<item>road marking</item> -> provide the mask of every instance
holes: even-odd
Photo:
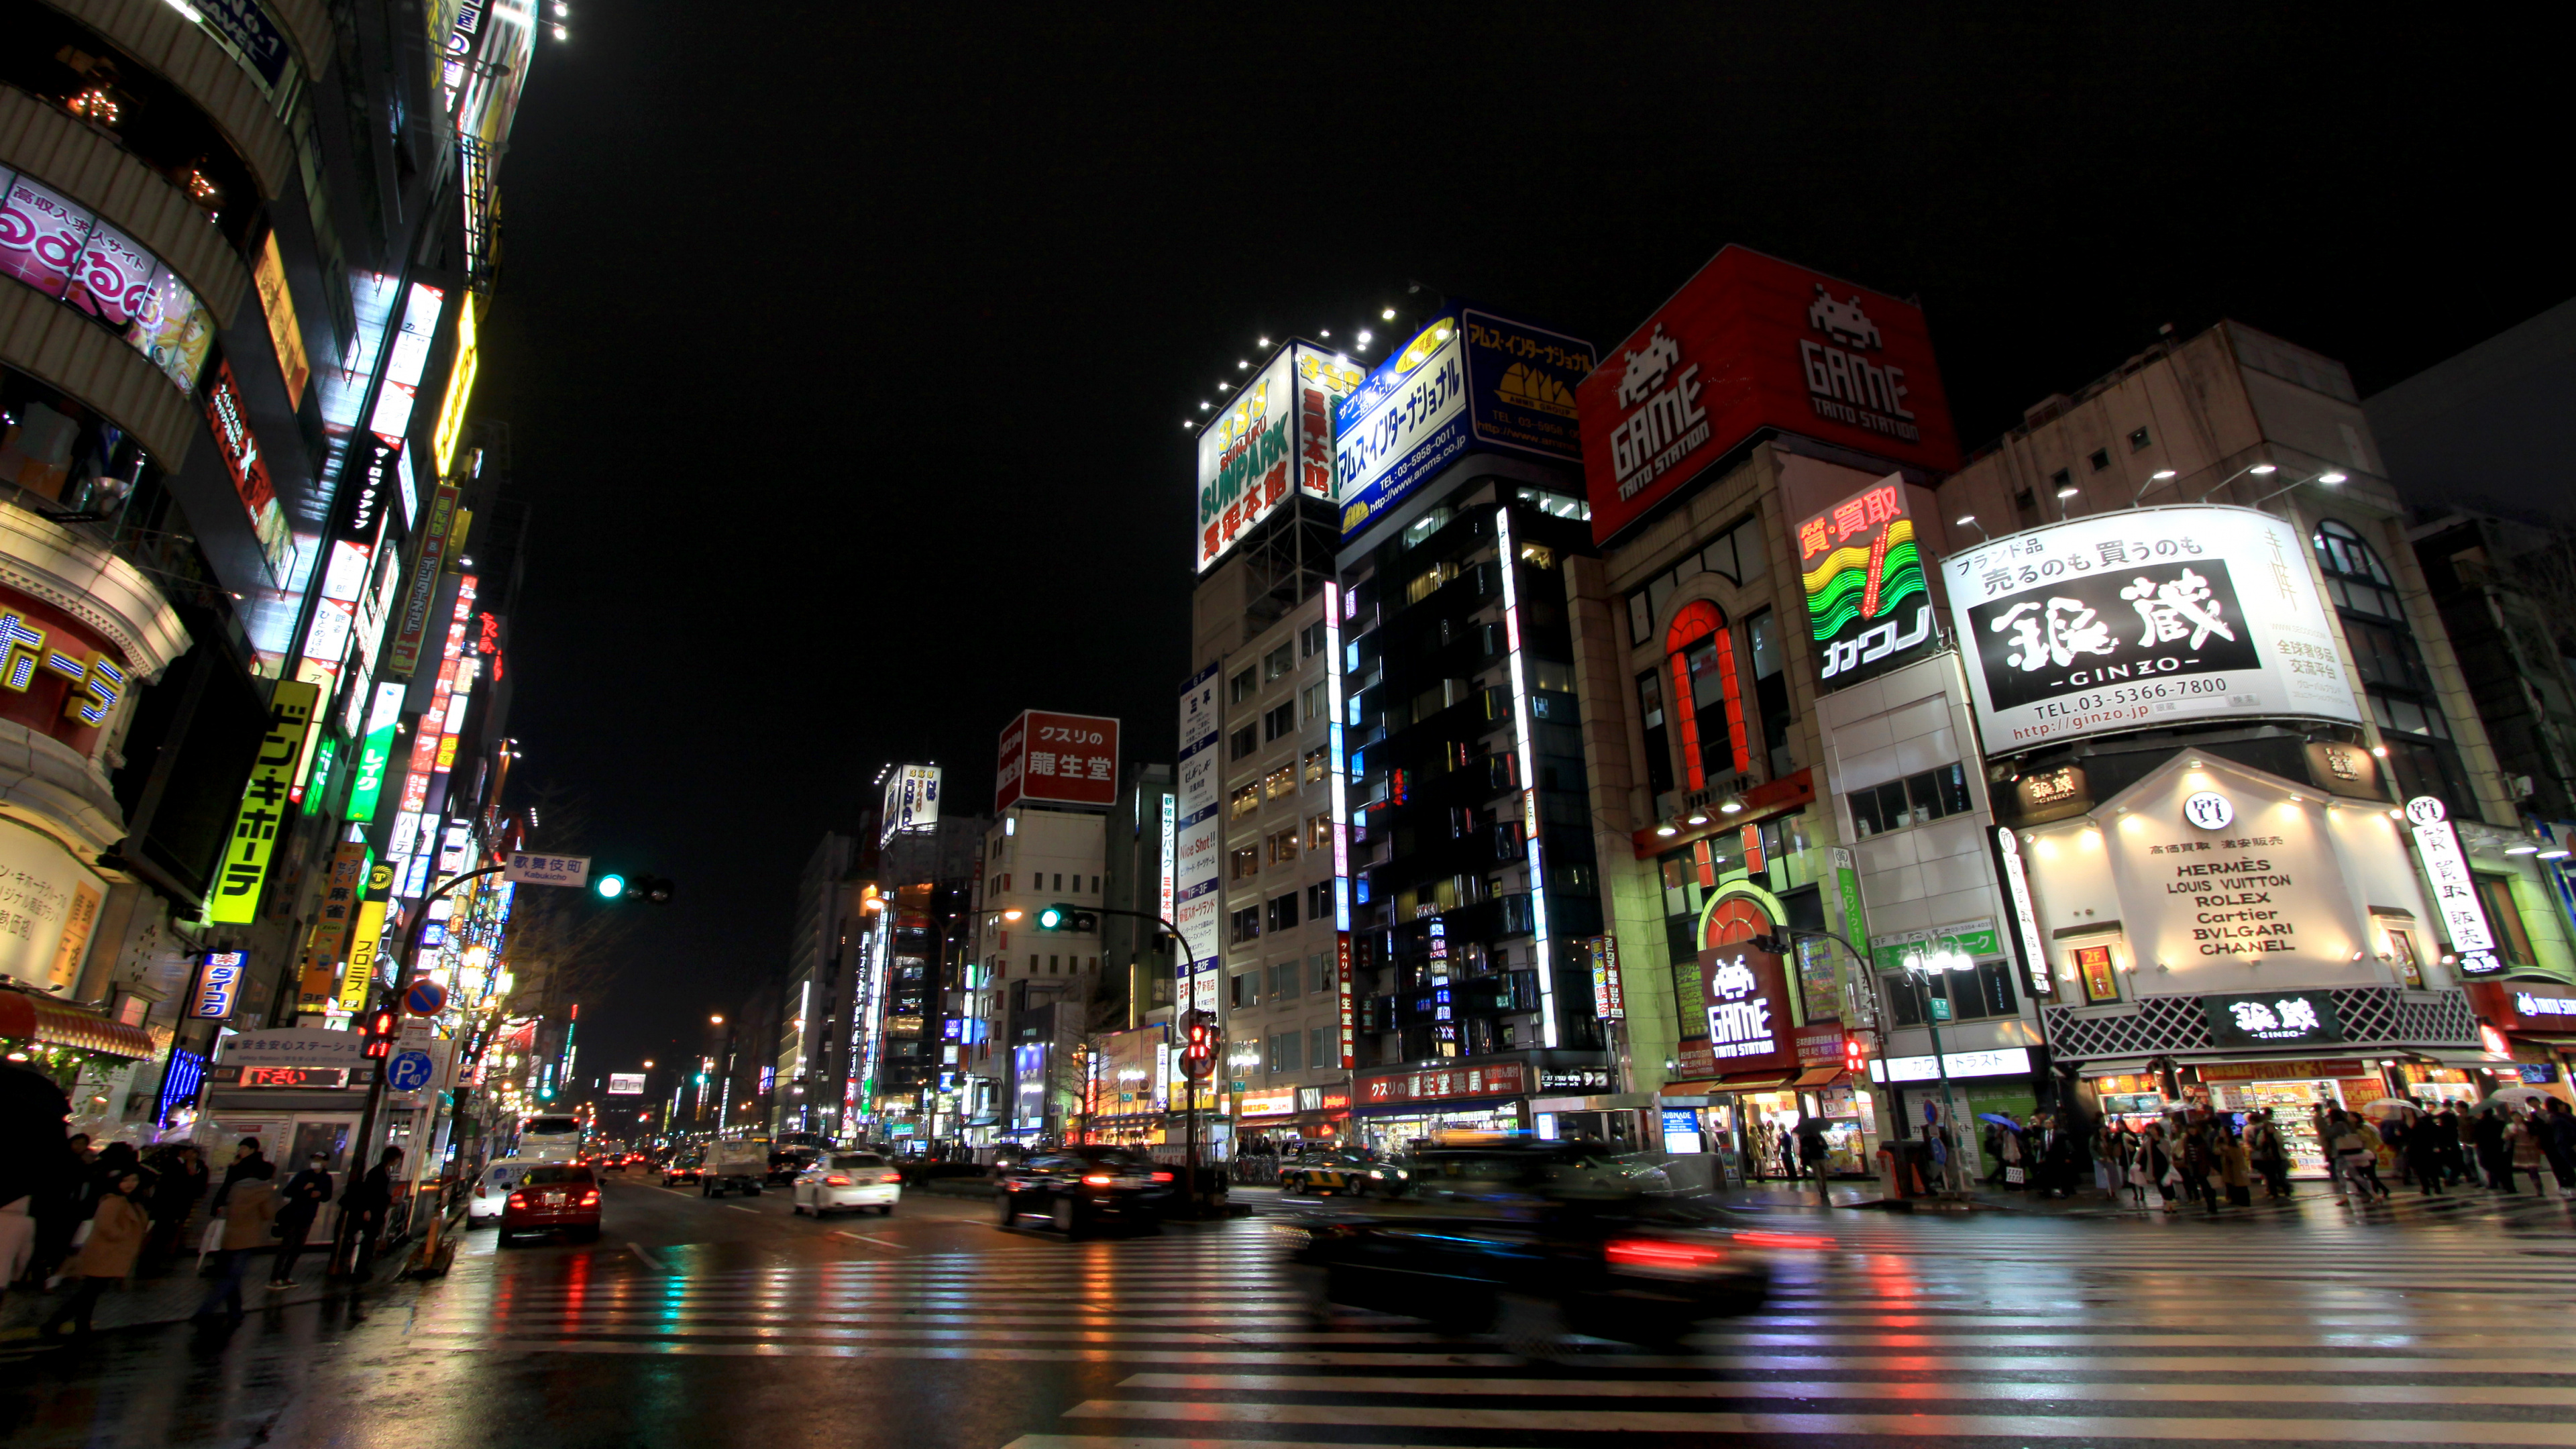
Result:
[[[1299,1375],[1198,1375],[1141,1373],[1120,1381],[1120,1389],[1244,1392],[1327,1392],[1342,1394],[1523,1396],[1702,1399],[1895,1399],[1924,1401],[2003,1400],[2026,1402],[2097,1400],[2174,1404],[2200,1402],[2511,1405],[2521,1407],[2576,1407],[2576,1388],[2370,1384],[2208,1384],[2195,1393],[2167,1379],[2149,1383],[2054,1382],[1944,1379],[1918,1383],[1607,1380],[1544,1378],[1377,1378]],[[1601,1364],[1614,1367],[1623,1361],[1604,1356]]]
[[[1547,1426],[1560,1432],[1628,1432],[1718,1434],[1871,1434],[1944,1437],[2009,1437],[2020,1443],[2043,1438],[2430,1443],[2563,1446],[2571,1441],[2567,1426],[2550,1422],[2357,1419],[2286,1419],[1936,1414],[1880,1414],[1551,1410]],[[1529,1410],[1446,1406],[1373,1406],[1360,1410],[1348,1405],[1088,1401],[1067,1412],[1066,1418],[1333,1425],[1372,1428],[1421,1427],[1509,1430],[1529,1428]],[[1030,1436],[1015,1445],[1080,1442]]]
[[[859,1234],[845,1230],[834,1230],[833,1235],[860,1241],[877,1244],[899,1252],[910,1251],[905,1245],[875,1236]]]
[[[740,1204],[726,1204],[726,1206],[734,1210],[743,1211],[749,1213],[759,1211]]]
[[[639,1243],[631,1241],[625,1246],[646,1264],[658,1272],[668,1272],[666,1266]]]

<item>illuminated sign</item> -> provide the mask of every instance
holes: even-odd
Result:
[[[1526,1091],[1527,1069],[1520,1061],[1504,1061],[1483,1065],[1361,1075],[1357,1084],[1360,1102],[1372,1106],[1493,1096],[1519,1095]]]
[[[1996,827],[1993,838],[2010,909],[2033,992],[2042,997],[2053,993],[2048,961],[2038,928],[2036,909],[2018,837],[2010,828]]]
[[[352,822],[373,822],[394,747],[394,738],[407,688],[399,684],[376,685],[359,748],[355,775],[344,814]]]
[[[2576,998],[2538,996],[2526,991],[2516,993],[2514,999],[2516,1010],[2525,1017],[2561,1017],[2576,1018]]]
[[[1583,942],[1590,964],[1596,1018],[1606,1021],[1624,1019],[1624,991],[1614,936],[1605,935],[1588,938]]]
[[[937,765],[904,765],[893,767],[887,776],[881,805],[880,846],[899,834],[934,831],[939,818],[939,795],[942,771]]]
[[[1232,548],[1244,532],[1298,493],[1329,501],[1333,495],[1333,405],[1362,382],[1364,368],[1308,343],[1292,341],[1272,356],[1199,433],[1197,445],[1197,567],[1202,573]]]
[[[205,390],[204,408],[215,444],[273,579],[284,579],[292,546],[284,514],[277,500],[259,442],[250,427],[228,360],[219,360]]]
[[[1899,1083],[1934,1080],[1944,1073],[1952,1078],[2027,1076],[2033,1069],[2028,1047],[2015,1046],[1986,1050],[1943,1053],[1937,1064],[1930,1055],[1876,1059],[1870,1061],[1870,1075],[1873,1081]]]
[[[2487,976],[2502,973],[2507,965],[2496,953],[2495,939],[2475,888],[2475,881],[2443,803],[2436,797],[2421,796],[2408,800],[2405,809],[2420,861],[2433,890],[2434,904],[2458,959],[2457,968],[2463,976]]]
[[[1266,1117],[1292,1115],[1298,1110],[1296,1088],[1279,1089],[1245,1093],[1239,1097],[1237,1115],[1242,1118]]]
[[[454,484],[441,483],[434,491],[421,535],[401,622],[388,652],[387,671],[396,677],[408,678],[416,668],[429,633],[437,586],[445,560],[448,535],[453,524],[459,495]]]
[[[51,690],[26,702],[34,718],[15,701],[0,700],[0,712],[62,739],[74,729],[94,728],[104,723],[126,688],[127,675],[107,649],[89,641],[80,630],[53,610],[8,590],[0,590],[0,689],[26,696],[40,683],[65,686],[59,710],[46,702]],[[70,728],[56,726],[56,720],[70,722]]]
[[[457,347],[442,405],[433,433],[433,457],[440,477],[449,475],[479,365],[476,310],[469,295],[459,314]]]
[[[1342,594],[1338,583],[1327,582],[1323,588],[1325,669],[1327,685],[1327,745],[1329,822],[1332,856],[1333,928],[1336,933],[1338,1044],[1339,1064],[1346,1070],[1356,1065],[1355,1026],[1350,937],[1352,927],[1349,843],[1348,769],[1341,634]]]
[[[322,905],[310,933],[302,970],[301,1003],[307,1010],[319,1010],[346,998],[339,969],[364,888],[371,851],[361,842],[344,842],[338,846],[327,875]]]
[[[274,849],[277,833],[285,821],[292,777],[319,704],[317,687],[309,683],[288,680],[273,685],[268,728],[262,738],[217,877],[214,897],[208,904],[208,919],[219,924],[246,924],[254,920],[258,899]]]
[[[2033,529],[1953,554],[1942,562],[1952,620],[1968,670],[1981,735],[1997,755],[2096,733],[2173,726],[2210,718],[2241,721],[2288,715],[2361,722],[2336,636],[2326,619],[2298,533],[2284,521],[2250,509],[2192,505],[2116,511]]]
[[[2331,994],[2324,991],[2310,991],[2209,996],[2200,999],[2214,1042],[2221,1047],[2292,1045],[2341,1042],[2345,1039]]]
[[[606,1096],[643,1096],[647,1089],[647,1079],[644,1073],[610,1073],[607,1079]],[[774,1067],[764,1069],[764,1073],[774,1072]],[[763,1082],[762,1090],[767,1090],[767,1083]]]
[[[995,805],[997,812],[1020,800],[1104,806],[1114,803],[1119,749],[1118,719],[1027,710],[1002,732]]]
[[[352,1012],[365,1011],[377,973],[378,955],[385,924],[388,903],[381,899],[362,901],[357,910],[338,1002],[341,1009]]]
[[[0,254],[1,273],[118,331],[128,345],[153,363],[173,386],[184,393],[194,389],[219,326],[173,270],[126,235],[75,202],[28,177],[0,167]]]
[[[265,236],[253,268],[255,287],[285,385],[290,411],[299,407],[311,372],[275,232],[272,228]]]
[[[1801,573],[1823,679],[1838,688],[1892,669],[1933,638],[1933,607],[1901,476],[1893,475],[1802,522],[1797,530]]]
[[[1177,1004],[1179,1010],[1216,1011],[1220,954],[1220,844],[1218,811],[1221,792],[1217,690],[1218,665],[1211,663],[1186,681],[1179,705],[1179,746],[1175,764],[1176,836],[1173,873],[1176,905],[1170,918],[1181,933],[1184,958],[1178,969],[1186,979]]]
[[[1713,1058],[1721,1062],[1747,1058],[1774,1058],[1782,1052],[1786,1014],[1780,1008],[1784,995],[1780,957],[1740,946],[1703,953],[1701,963],[1709,1048]],[[1766,961],[1768,974],[1774,979],[1766,990],[1764,979]]]
[[[231,1017],[249,956],[246,951],[205,952],[201,957],[201,969],[188,1014],[191,1019],[223,1020]]]
[[[410,287],[399,330],[392,342],[369,429],[397,447],[407,435],[445,295],[440,288],[416,283]]]
[[[1559,1009],[1554,987],[1556,973],[1549,924],[1541,834],[1529,692],[1517,598],[1518,555],[1512,540],[1509,506],[1497,510],[1501,589],[1520,793],[1521,832],[1526,854],[1533,943],[1533,961],[1539,986],[1541,1046],[1552,1048],[1561,1045]]]
[[[239,1068],[237,1085],[244,1088],[315,1088],[342,1089],[348,1085],[351,1069],[284,1066],[245,1066]]]

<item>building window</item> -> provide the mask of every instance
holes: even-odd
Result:
[[[1257,874],[1259,867],[1259,850],[1254,847],[1244,847],[1230,851],[1230,878],[1236,880],[1252,878]]]
[[[2150,445],[2151,439],[2149,429],[2145,427],[2140,427],[2128,433],[2128,442],[2133,452],[2143,451]]]
[[[1230,978],[1230,990],[1229,1005],[1235,1008],[1246,1008],[1257,1006],[1260,1000],[1260,977],[1258,971],[1236,974]]]
[[[1946,997],[1952,1006],[1951,1021],[1981,1020],[2018,1015],[2019,1008],[2012,964],[2006,959],[1980,960],[1972,971],[1922,974],[1895,972],[1882,975],[1882,993],[1899,1027],[1928,1025],[1927,1000]]]
[[[1324,781],[1327,768],[1327,752],[1322,748],[1306,751],[1302,761],[1302,774],[1304,782],[1318,784]]]
[[[1261,909],[1258,905],[1235,910],[1230,916],[1230,939],[1232,943],[1242,943],[1258,938],[1261,933]]]
[[[1306,888],[1307,914],[1310,919],[1321,922],[1333,916],[1331,880],[1314,882]]]
[[[1636,685],[1643,730],[1648,788],[1651,797],[1659,798],[1673,790],[1674,774],[1666,723],[1662,679],[1660,671],[1650,670],[1637,675]]]
[[[1311,989],[1318,994],[1338,990],[1338,969],[1335,959],[1321,954],[1309,956]]]
[[[1261,803],[1260,787],[1256,785],[1247,785],[1232,792],[1230,799],[1230,817],[1240,819],[1257,811]]]
[[[1954,764],[1881,785],[1850,792],[1848,797],[1856,838],[1868,837],[1969,811],[1972,807],[1962,765]]]
[[[2475,805],[2443,712],[2432,691],[2392,576],[2368,542],[2354,528],[2332,519],[2322,522],[2311,537],[2314,552],[2365,687],[2401,796],[2429,795],[2444,801],[2455,812],[2466,812]]]
[[[1283,766],[1266,774],[1262,783],[1262,790],[1267,799],[1277,799],[1293,794],[1297,787],[1297,771],[1295,766]]]
[[[1254,669],[1248,668],[1231,677],[1228,687],[1228,703],[1243,703],[1252,698],[1258,688]]]
[[[1301,657],[1311,657],[1324,650],[1327,634],[1327,621],[1320,620],[1305,627],[1300,634]]]
[[[1296,705],[1290,700],[1265,711],[1263,719],[1264,742],[1275,741],[1283,737],[1293,735],[1296,728]]]
[[[1229,736],[1229,761],[1241,760],[1255,751],[1259,744],[1255,726],[1249,724],[1234,732]]]
[[[1274,964],[1270,969],[1270,995],[1275,1000],[1294,998],[1299,994],[1300,963],[1293,961]]]
[[[1745,626],[1753,664],[1755,713],[1759,723],[1769,777],[1779,779],[1793,772],[1796,766],[1788,741],[1792,716],[1791,699],[1784,667],[1784,651],[1779,641],[1776,615],[1767,607],[1748,617]]]
[[[1293,861],[1297,854],[1298,830],[1294,827],[1273,832],[1265,838],[1265,857],[1272,862]]]
[[[1732,776],[1747,758],[1732,635],[1720,610],[1708,600],[1693,600],[1679,611],[1666,635],[1666,673],[1680,717],[1680,749],[1685,786],[1694,792],[1708,788],[1711,779]]]
[[[1275,1074],[1302,1070],[1303,1054],[1303,1032],[1290,1030],[1271,1036],[1267,1053],[1269,1057],[1268,1070]]]
[[[1299,899],[1297,895],[1291,894],[1275,898],[1265,903],[1265,930],[1276,932],[1295,928],[1299,923]]]
[[[2515,901],[2511,877],[2498,873],[2474,872],[2478,899],[2488,919],[2500,955],[2509,965],[2528,966],[2537,965],[2531,942]]]
[[[1459,569],[1455,562],[1444,562],[1419,575],[1407,584],[1404,596],[1407,605],[1417,603],[1430,594],[1458,577]]]
[[[2111,461],[2110,456],[2106,449],[2098,449],[2090,453],[2087,460],[2092,471],[2097,472],[2108,471]]]
[[[1331,844],[1331,817],[1327,814],[1319,814],[1309,818],[1306,825],[1306,844],[1309,849],[1325,849]]]
[[[1322,1069],[1335,1064],[1328,1040],[1327,1028],[1317,1027],[1308,1030],[1308,1057],[1309,1069]]]
[[[1300,695],[1303,719],[1310,722],[1327,718],[1330,707],[1328,685],[1320,682],[1304,689]]]
[[[1293,643],[1283,643],[1265,654],[1263,661],[1264,682],[1274,681],[1290,673],[1295,666],[1296,656]]]

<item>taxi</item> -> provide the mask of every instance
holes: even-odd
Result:
[[[1393,1196],[1403,1191],[1408,1178],[1407,1170],[1362,1149],[1338,1148],[1292,1158],[1282,1164],[1278,1177],[1281,1192],[1315,1196]]]

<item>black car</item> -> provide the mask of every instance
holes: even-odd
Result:
[[[806,1144],[794,1144],[772,1151],[769,1156],[769,1163],[766,1179],[771,1184],[791,1184],[824,1154],[824,1148]]]
[[[1409,1161],[1410,1197],[1368,1214],[1317,1215],[1291,1227],[1292,1259],[1316,1301],[1427,1319],[1448,1332],[1495,1332],[1515,1351],[1534,1357],[1554,1355],[1573,1333],[1652,1346],[1672,1345],[1704,1320],[1753,1312],[1767,1297],[1772,1258],[1783,1248],[1827,1244],[1789,1234],[1739,1231],[1711,1210],[1662,1190],[1661,1176],[1622,1162],[1596,1145],[1513,1142],[1479,1147],[1426,1149]]]
[[[1123,1225],[1150,1231],[1158,1230],[1163,1207],[1173,1197],[1175,1174],[1134,1153],[1110,1146],[1078,1146],[1034,1154],[1020,1162],[996,1164],[1000,1221],[1008,1227],[1025,1215],[1043,1216],[1070,1239],[1109,1225]]]

